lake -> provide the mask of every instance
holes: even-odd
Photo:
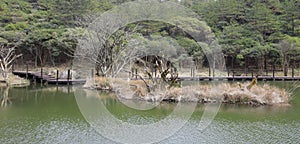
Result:
[[[207,104],[197,104],[193,110],[189,119],[181,129],[180,125],[184,120],[184,116],[168,117],[177,107],[177,103],[168,103],[164,102],[152,109],[143,111],[130,108],[115,98],[111,98],[107,92],[99,92],[97,96],[91,96],[91,97],[73,94],[83,92],[80,88],[68,86],[59,87],[53,86],[42,87],[37,85],[33,85],[25,88],[14,88],[10,89],[9,93],[12,103],[5,107],[0,108],[0,143],[95,143],[118,143],[117,139],[111,140],[104,134],[100,134],[97,132],[108,132],[116,134],[125,134],[121,139],[126,139],[126,135],[133,136],[129,139],[135,138],[140,129],[132,129],[135,131],[117,131],[111,122],[106,120],[106,116],[96,115],[105,109],[97,106],[103,104],[114,118],[127,123],[141,126],[156,123],[158,127],[163,127],[166,125],[158,123],[164,119],[169,119],[171,123],[178,123],[179,129],[174,134],[170,132],[171,137],[166,137],[158,143],[300,143],[300,88],[296,89],[291,102],[291,106],[263,106],[255,107],[247,105],[237,105],[223,104],[220,106],[217,114],[209,125],[203,129],[199,129],[199,123]],[[282,88],[289,89],[295,85],[295,82],[266,82]],[[150,133],[143,138],[137,139],[150,139],[157,135],[161,135],[168,131],[167,126],[156,134]],[[181,115],[187,115],[190,104],[181,104],[187,106],[187,111],[181,110]],[[102,126],[94,125],[98,123],[93,123],[94,119],[99,119]],[[88,114],[83,110],[88,110]],[[85,94],[89,92],[84,91]]]

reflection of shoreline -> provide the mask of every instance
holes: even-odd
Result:
[[[224,104],[220,110],[220,111],[234,113],[232,112],[245,113],[254,113],[259,115],[260,114],[266,114],[279,113],[283,113],[288,111],[291,107],[290,105],[286,106],[287,105],[278,105],[270,106],[252,107],[250,108],[244,105],[240,105],[238,104],[234,105],[228,104]]]
[[[243,119],[256,120],[255,117],[258,116],[262,116],[262,119],[270,117],[276,117],[277,114],[284,115],[285,113],[290,111],[293,107],[287,106],[266,106],[268,105],[256,107],[249,106],[242,104],[222,104],[218,113],[226,118],[224,119],[232,119],[228,116],[235,115],[239,119]],[[142,112],[140,113],[135,111],[135,109],[132,110],[131,108],[125,105],[121,102],[115,97],[110,97],[114,94],[107,92],[99,92],[98,90],[98,95],[96,95],[95,90],[83,90],[87,92],[84,99],[89,99],[93,101],[101,100],[103,104],[107,107],[107,109],[117,117],[123,120],[129,120],[126,118],[134,117],[134,115],[138,115],[142,116],[145,114],[147,115],[148,112],[144,113]],[[164,110],[163,113],[168,114],[173,111],[178,103],[163,101],[152,110],[151,111],[159,110]],[[195,115],[191,118],[198,120],[205,110],[205,107],[210,103],[198,103],[198,104],[194,111]],[[146,101],[137,100],[137,102],[142,104]],[[187,105],[191,102],[182,102],[182,103]],[[162,116],[157,119],[163,118]],[[133,100],[127,100],[130,101],[135,101]],[[123,117],[119,116],[122,115]]]
[[[117,97],[113,92],[103,91],[99,91],[98,90],[96,95],[95,91],[96,92],[95,90],[86,89],[83,89],[83,90],[85,93],[85,97],[88,98],[94,99],[98,99],[102,101],[104,105],[110,104],[112,103],[123,103],[123,104],[127,102],[132,103],[139,104],[143,105],[147,103],[149,104],[153,104],[153,102],[149,102],[138,100],[129,100],[123,99],[122,102]],[[175,108],[178,103],[172,103],[164,101],[161,101],[155,108],[155,109],[160,108],[172,110]],[[188,103],[182,103],[185,104],[190,104]],[[124,106],[126,106],[125,104]]]
[[[35,91],[48,92],[46,91],[51,92],[55,92],[59,91],[65,93],[73,93],[74,91],[74,86],[30,86],[29,89],[29,91]]]

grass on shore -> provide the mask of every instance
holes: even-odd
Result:
[[[8,73],[8,79],[5,81],[2,75],[0,75],[0,79],[1,83],[0,86],[4,86],[4,87],[8,85],[10,87],[22,87],[30,85],[30,81],[26,79],[18,77],[18,76],[11,74],[13,73]]]
[[[222,83],[214,85],[210,84],[192,85],[180,87],[173,87],[169,89],[167,88],[158,90],[150,93],[147,90],[145,83],[141,80],[131,80],[129,81],[121,79],[110,79],[101,77],[103,78],[96,78],[95,81],[97,86],[105,87],[109,87],[113,91],[122,98],[127,99],[138,99],[148,101],[160,101],[160,100],[176,102],[200,102],[204,103],[209,102],[217,102],[217,101],[225,103],[242,104],[267,105],[288,104],[291,98],[292,92],[272,86],[266,84],[262,85],[255,85],[250,91],[246,88],[249,83],[243,83],[241,89],[237,83]]]

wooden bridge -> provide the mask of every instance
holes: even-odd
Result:
[[[42,69],[41,72],[37,72],[23,71],[14,71],[12,72],[13,74],[18,76],[24,78],[31,80],[31,81],[45,84],[49,84],[66,85],[83,84],[87,81],[84,79],[72,79],[70,75],[70,70],[68,70],[68,74],[67,78],[59,78],[58,75],[58,70],[57,72],[57,76],[55,77],[56,76],[47,75],[43,74],[43,73]]]
[[[181,80],[186,81],[193,80],[206,81],[204,80],[210,81],[214,80],[225,81],[250,81],[255,77],[251,76],[218,76],[214,77],[204,76],[201,76],[197,77],[180,77]],[[275,76],[277,77],[269,76],[258,76],[257,80],[260,81],[300,81],[300,76],[291,77],[289,76]]]
[[[40,83],[45,84],[67,85],[82,84],[83,84],[87,81],[84,79],[72,79],[71,76],[71,72],[69,69],[67,72],[67,77],[65,78],[60,78],[59,75],[59,71],[57,70],[56,76],[48,75],[47,75],[43,73],[43,69],[42,68],[40,72],[34,72],[26,70],[27,71],[13,71],[13,74],[17,75],[17,76],[31,80],[31,81]],[[210,81],[214,80],[223,81],[249,81],[253,79],[254,78],[253,74],[250,76],[235,76],[234,74],[231,76],[203,76],[193,76],[195,75],[184,77],[179,77],[180,80],[185,81]],[[275,77],[274,72],[272,76],[259,76],[257,80],[260,81],[300,81],[300,76],[276,76]]]

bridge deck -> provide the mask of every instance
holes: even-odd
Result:
[[[58,79],[53,76],[45,75],[41,75],[41,73],[39,72],[28,72],[28,73],[25,71],[14,71],[13,74],[18,75],[20,77],[29,79],[33,81],[46,83],[49,84],[84,84],[86,80],[84,79],[76,79],[58,78]]]
[[[14,71],[13,74],[17,75],[23,78],[27,78],[34,81],[39,82],[41,82],[51,84],[84,84],[86,80],[84,79],[74,79],[60,78],[58,79],[52,76],[46,75],[41,76],[41,73],[39,72],[28,72],[28,73],[25,71]],[[179,76],[180,80],[185,81],[197,80],[202,81],[209,80],[207,81],[215,80],[219,80],[236,81],[240,81],[251,80],[254,78],[251,76],[229,76],[215,77],[203,76],[199,76],[197,77],[180,77]],[[276,77],[268,76],[259,76],[258,79],[258,81],[300,81],[300,76],[291,77],[289,76],[274,76]]]

